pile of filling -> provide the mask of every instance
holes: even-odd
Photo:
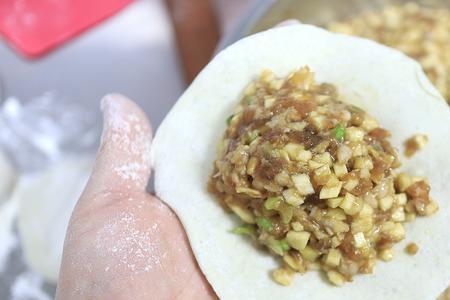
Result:
[[[217,150],[218,154],[208,187],[226,209],[234,213],[243,221],[244,225],[233,229],[234,233],[247,235],[282,259],[283,265],[273,272],[274,281],[287,286],[292,280],[295,272],[304,273],[310,269],[323,269],[333,284],[340,285],[352,280],[352,276],[359,273],[371,273],[377,258],[387,261],[393,258],[393,245],[406,237],[403,223],[414,220],[416,216],[428,216],[437,211],[438,205],[429,197],[430,185],[426,179],[402,173],[395,174],[394,170],[400,166],[399,156],[388,140],[390,133],[379,126],[376,120],[360,108],[342,102],[334,86],[326,83],[316,84],[313,73],[306,66],[284,78],[278,78],[269,70],[263,71],[259,78],[247,86],[241,101],[227,121],[228,126]]]
[[[345,22],[330,24],[329,29],[336,32],[368,38],[397,49],[418,61],[423,67],[425,72],[438,89],[450,104],[450,10],[445,8],[436,8],[422,7],[414,3],[408,3],[401,6],[388,6],[380,11],[370,11]]]

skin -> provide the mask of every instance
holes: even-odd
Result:
[[[211,299],[217,298],[198,266],[193,255],[183,228],[175,214],[158,198],[146,192],[146,185],[152,168],[148,156],[151,146],[152,132],[147,118],[140,108],[133,102],[120,95],[108,95],[103,100],[104,126],[101,143],[90,179],[72,214],[66,237],[56,296],[56,299]],[[131,174],[124,175],[123,166],[137,166]]]

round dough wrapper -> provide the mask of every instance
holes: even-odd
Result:
[[[49,281],[56,282],[60,265],[67,226],[74,207],[85,186],[90,174],[93,163],[92,157],[69,157],[45,170],[36,174],[26,175],[21,177],[11,197],[18,203],[18,229],[27,262],[32,269]]]
[[[273,29],[241,40],[218,54],[199,75],[178,101],[159,128],[155,138],[152,154],[155,171],[155,186],[157,194],[177,213],[186,230],[194,253],[202,270],[220,299],[436,299],[450,281],[450,189],[447,182],[450,177],[450,108],[425,76],[418,64],[399,52],[368,40],[335,34],[309,25],[297,25]],[[427,176],[431,183],[431,195],[440,205],[439,213],[427,218],[418,218],[412,223],[406,225],[406,239],[397,245],[394,260],[388,263],[378,261],[373,274],[355,276],[354,281],[338,289],[328,283],[320,272],[307,272],[304,276],[297,275],[289,287],[277,285],[270,277],[270,272],[280,264],[266,252],[259,251],[243,237],[232,234],[230,230],[240,223],[231,215],[226,214],[206,188],[215,155],[215,147],[226,127],[225,120],[239,100],[244,87],[264,69],[269,68],[278,76],[282,77],[307,64],[316,75],[317,81],[334,84],[345,102],[359,106],[378,119],[381,126],[392,131],[392,144],[401,149],[403,141],[418,132],[428,134],[429,144],[410,160],[403,159],[403,169],[414,174]],[[416,242],[421,249],[413,258],[404,253],[403,249],[408,242]]]

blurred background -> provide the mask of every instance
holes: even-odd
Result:
[[[100,99],[107,93],[116,92],[124,94],[139,103],[148,115],[155,130],[186,87],[216,52],[246,35],[270,28],[282,20],[294,18],[304,22],[327,27],[331,22],[347,20],[362,13],[377,11],[390,4],[405,4],[400,0],[146,0],[0,0],[0,299],[52,299],[55,289],[65,232],[70,214],[88,178],[98,144],[101,128]],[[449,14],[441,13],[438,21],[444,23],[444,47],[447,69],[432,70],[444,86],[449,86],[450,20]],[[450,9],[450,0],[414,1],[424,7]],[[406,15],[393,16],[389,11],[377,24],[391,24],[391,18],[402,20]]]

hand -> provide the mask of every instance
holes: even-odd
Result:
[[[200,270],[194,257],[185,232],[176,215],[158,198],[146,192],[146,186],[151,173],[150,154],[152,132],[147,118],[142,110],[133,102],[120,95],[108,95],[102,101],[102,108],[104,115],[103,133],[95,165],[89,181],[72,214],[66,236],[56,295],[56,299],[118,299],[217,299],[216,295]],[[287,20],[274,27],[298,24],[297,20]]]
[[[151,167],[149,158],[152,132],[146,116],[136,104],[120,95],[108,95],[102,101],[102,108],[104,115],[104,125],[101,143],[94,168],[89,181],[73,212],[67,232],[59,278],[56,299],[215,299],[216,296],[197,265],[182,226],[174,213],[156,197],[147,193],[145,189],[151,172]]]

